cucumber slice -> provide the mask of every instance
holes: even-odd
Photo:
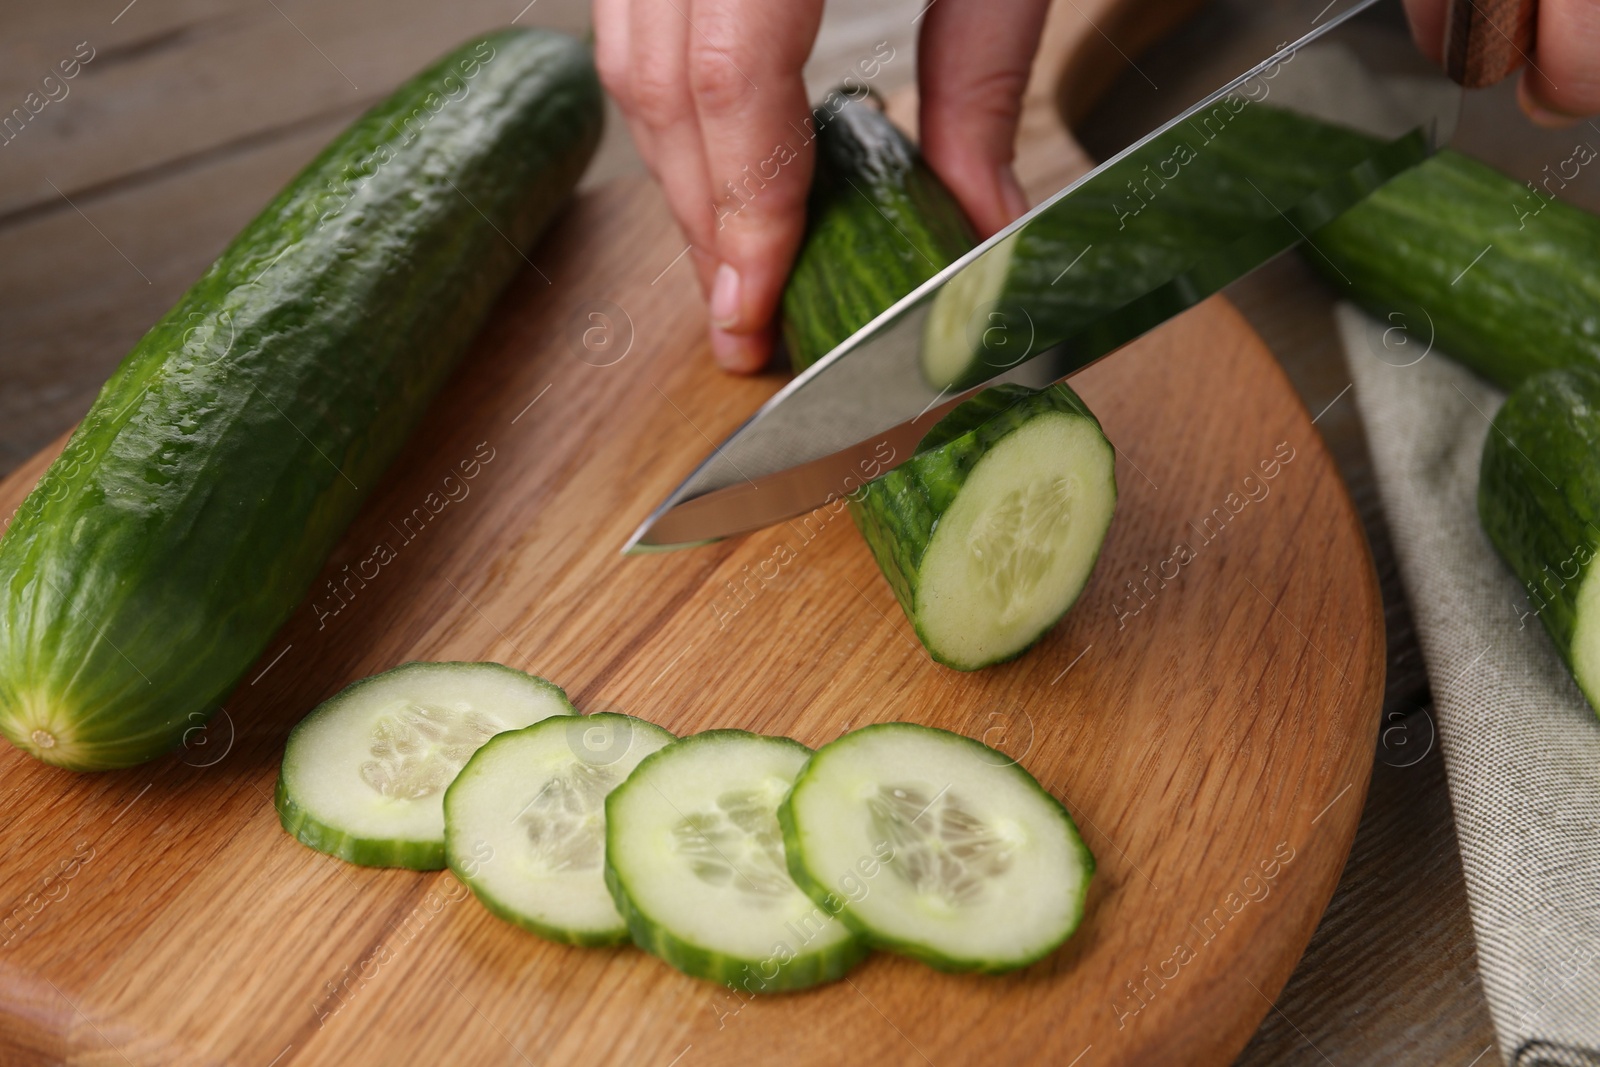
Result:
[[[1037,961],[1056,949],[1079,925],[1095,863],[1066,809],[1010,757],[965,736],[899,721],[864,727],[818,749],[796,781],[779,812],[790,873],[815,901],[838,907],[838,917],[876,946],[907,954],[943,970],[1005,972]]]
[[[867,953],[858,937],[797,888],[787,871],[776,810],[811,751],[793,740],[734,730],[714,730],[680,740],[645,758],[628,779],[607,798],[606,882],[638,945],[688,974],[754,993],[804,988],[842,976]]]
[[[871,483],[851,503],[852,514],[923,645],[937,662],[966,671],[1015,657],[1040,638],[1075,603],[1095,564],[1115,506],[1114,451],[1091,412],[1065,383],[1036,391],[1013,385],[996,386],[963,403],[935,425],[906,463]]]
[[[595,715],[551,717],[523,729],[500,733],[477,750],[444,794],[445,853],[449,867],[492,913],[540,936],[576,945],[609,945],[625,942],[630,934],[605,885],[603,869],[605,845],[605,798],[643,758],[676,740],[667,730],[628,715],[601,712]]]
[[[494,662],[413,662],[351,684],[313,710],[293,729],[287,743],[276,793],[276,806],[285,830],[310,847],[359,865],[435,870],[445,867],[443,793],[469,758],[489,737],[557,715],[577,715],[563,691],[552,683]]]

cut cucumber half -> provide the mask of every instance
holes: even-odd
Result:
[[[871,483],[851,503],[852,514],[923,645],[937,662],[966,671],[1013,658],[1035,642],[1071,607],[1086,584],[1108,529],[1116,500],[1115,453],[1091,412],[1065,383],[1037,391],[1014,385],[995,386],[960,405],[931,429],[909,461]]]
[[[799,989],[841,977],[868,951],[860,939],[796,886],[786,868],[776,810],[811,751],[793,740],[734,730],[714,730],[680,740],[645,758],[607,800],[606,882],[638,945],[688,974],[752,993]]]
[[[493,735],[527,726],[551,716],[577,714],[563,691],[552,683],[494,662],[413,662],[352,684],[314,709],[289,735],[276,792],[276,806],[285,830],[310,847],[359,865],[435,870],[445,867],[443,793],[474,752]]]
[[[1066,809],[1011,758],[968,737],[908,722],[866,726],[820,748],[799,776],[779,812],[790,874],[820,904],[839,907],[838,917],[876,946],[907,954],[943,970],[1003,972],[1035,962],[1056,949],[1079,925],[1095,863]]]
[[[604,881],[605,799],[645,757],[676,740],[671,733],[648,722],[622,714],[602,713],[579,717],[551,717],[523,729],[498,734],[477,750],[444,794],[445,853],[449,867],[492,913],[543,937],[576,945],[607,945],[625,942],[630,934],[611,897]]]

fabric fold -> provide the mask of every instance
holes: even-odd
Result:
[[[1407,594],[1433,690],[1435,724],[1448,776],[1483,986],[1503,1059],[1518,1066],[1600,1064],[1600,770],[1600,727],[1537,618],[1535,604],[1480,530],[1476,505],[1480,453],[1503,394],[1430,348],[1426,323],[1378,322],[1350,305],[1340,305],[1336,317]]]

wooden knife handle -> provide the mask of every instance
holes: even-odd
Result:
[[[1534,49],[1537,0],[1450,0],[1446,18],[1444,48],[1447,72],[1452,79],[1467,88],[1481,88],[1498,82],[1529,59]]]

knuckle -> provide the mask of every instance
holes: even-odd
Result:
[[[803,225],[807,188],[806,184],[798,180],[798,175],[780,174],[770,181],[763,181],[748,171],[733,177],[731,183],[745,202],[737,220],[745,224],[741,229],[756,230],[767,240],[788,241],[791,231],[798,233]]]
[[[680,73],[670,65],[647,61],[635,63],[630,79],[631,109],[646,125],[659,129],[673,125],[683,116],[686,90]]]
[[[1026,87],[1027,73],[1013,69],[998,69],[974,74],[960,87],[961,99],[967,105],[993,118],[1012,120],[1020,113],[1022,95]]]
[[[1021,97],[1026,78],[1010,72],[994,72],[986,74],[976,74],[956,85],[945,86],[925,102],[922,113],[922,147],[926,157],[958,170],[964,170],[992,159],[1009,160],[1013,156],[1015,130],[1021,114]]]
[[[711,114],[725,114],[740,110],[750,92],[750,87],[733,58],[727,51],[709,43],[697,43],[691,47],[688,58],[689,82],[696,104],[701,110]]]

